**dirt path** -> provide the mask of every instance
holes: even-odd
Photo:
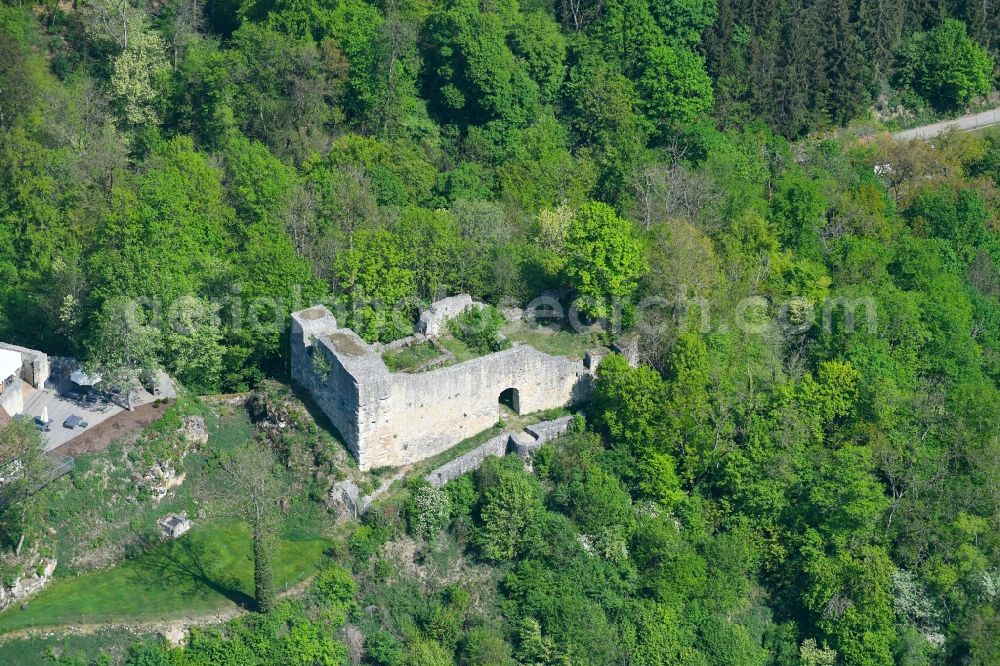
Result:
[[[206,614],[187,616],[171,620],[123,623],[73,624],[49,627],[32,627],[9,632],[0,636],[0,645],[8,641],[36,637],[53,637],[73,635],[91,635],[107,629],[125,631],[137,635],[160,633],[176,644],[175,636],[179,634],[183,638],[188,627],[222,623],[249,612],[239,606]]]
[[[47,627],[33,627],[16,630],[0,635],[0,645],[8,641],[36,637],[45,638],[72,635],[90,635],[109,629],[129,632],[138,636],[156,633],[162,634],[167,640],[176,645],[182,645],[189,628],[197,626],[220,624],[246,614],[248,610],[242,607],[235,606],[212,612],[156,621],[146,621],[59,625]],[[311,576],[277,595],[279,600],[300,595],[307,589],[315,577]]]

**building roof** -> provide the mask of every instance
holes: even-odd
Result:
[[[13,375],[20,375],[22,367],[22,362],[21,353],[14,351],[0,349],[0,381],[5,380]]]

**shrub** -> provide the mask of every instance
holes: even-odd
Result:
[[[408,514],[411,532],[421,536],[429,541],[447,527],[451,516],[451,502],[448,492],[427,486],[422,486],[414,491],[408,507]]]
[[[505,318],[497,308],[488,305],[479,307],[470,306],[456,317],[449,321],[449,328],[453,335],[477,353],[482,354],[500,351],[510,346],[510,342],[501,336],[500,331],[505,322]]]
[[[474,485],[472,475],[466,474],[448,483],[444,486],[444,490],[449,496],[451,511],[451,516],[456,519],[464,517],[470,516],[475,506],[479,500],[479,494]]]
[[[461,655],[461,663],[471,666],[507,666],[513,663],[511,648],[498,631],[485,627],[474,627],[467,632],[465,637]]]
[[[483,503],[480,513],[482,525],[476,535],[482,556],[489,561],[499,561],[512,558],[518,551],[525,533],[542,509],[542,494],[536,480],[522,471],[512,471],[501,470],[494,484],[485,490]]]
[[[403,663],[405,653],[403,644],[392,634],[384,629],[378,628],[366,634],[365,650],[377,663],[386,666],[397,666]]]
[[[354,600],[356,589],[355,583],[348,571],[336,566],[329,566],[318,575],[315,585],[317,592],[326,600],[331,603],[346,605]]]

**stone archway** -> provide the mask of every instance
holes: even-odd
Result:
[[[518,388],[508,388],[499,393],[498,402],[501,407],[506,407],[516,414],[520,414],[520,405]]]

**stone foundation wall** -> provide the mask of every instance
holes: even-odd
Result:
[[[566,416],[554,420],[543,422],[526,427],[524,433],[516,433],[506,432],[489,440],[471,451],[441,466],[423,478],[434,487],[440,487],[464,474],[478,469],[489,456],[501,457],[509,453],[515,453],[527,462],[534,453],[545,443],[565,434],[569,429],[574,416]]]
[[[512,434],[507,432],[489,440],[471,451],[447,463],[424,477],[434,487],[440,487],[466,473],[476,470],[490,456],[502,457],[509,451]]]
[[[18,346],[0,342],[0,349],[21,353],[22,361],[22,367],[21,378],[37,389],[43,388],[50,375],[50,366],[48,356],[42,352]]]
[[[3,408],[9,416],[15,416],[21,413],[24,407],[23,402],[23,381],[15,377],[5,388],[0,396],[0,408]]]

